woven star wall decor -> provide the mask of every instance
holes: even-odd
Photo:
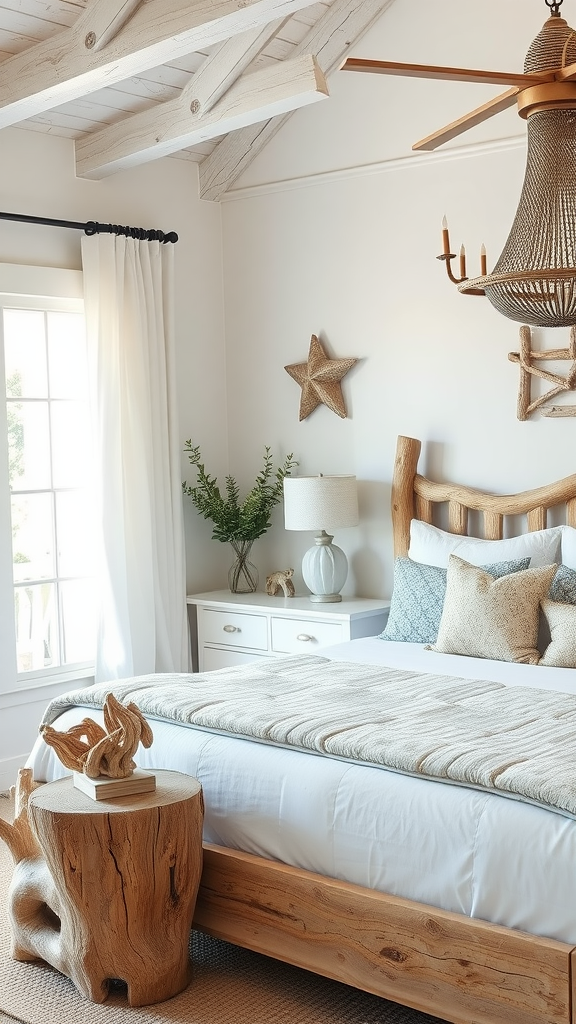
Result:
[[[299,415],[300,421],[308,417],[318,405],[323,404],[343,419],[347,416],[341,381],[346,374],[358,360],[356,358],[330,359],[317,336],[312,334],[307,362],[288,365],[284,367],[288,374],[302,387]]]

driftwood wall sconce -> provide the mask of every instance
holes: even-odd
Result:
[[[538,408],[546,417],[576,417],[576,405],[559,405],[549,404],[557,396],[576,389],[576,327],[570,327],[569,344],[567,348],[537,351],[532,349],[531,327],[524,325],[520,328],[520,352],[510,352],[508,358],[520,366],[520,376],[517,409],[518,420],[527,420]],[[547,371],[539,363],[568,360],[572,362],[565,376]],[[532,383],[534,376],[548,382],[551,386],[544,394],[532,399]]]

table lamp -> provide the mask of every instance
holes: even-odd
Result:
[[[312,602],[338,602],[342,600],[340,592],[346,581],[348,570],[347,557],[340,548],[332,544],[333,537],[324,529],[356,526],[359,520],[356,476],[326,476],[322,475],[315,476],[284,477],[284,517],[286,530],[317,531],[314,545],[304,554],[302,565],[302,573]]]

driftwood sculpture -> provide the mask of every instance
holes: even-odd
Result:
[[[40,731],[46,743],[54,748],[58,757],[67,768],[83,773],[91,778],[102,776],[119,779],[129,777],[136,766],[133,757],[140,742],[146,748],[151,746],[153,739],[151,728],[135,704],[122,705],[111,692],[106,699],[103,707],[105,728],[89,718],[63,732],[46,725],[40,726]]]
[[[138,1006],[165,1000],[180,992],[190,980],[188,942],[202,867],[203,792],[197,780],[177,772],[157,771],[159,786],[155,792],[98,804],[73,786],[70,777],[43,786],[33,783],[31,769],[20,769],[17,788],[15,818],[12,826],[0,819],[0,837],[8,846],[16,864],[7,899],[12,932],[12,957],[19,961],[44,960],[72,980],[79,992],[95,1003],[106,1000],[112,978],[126,982],[129,1005]]]
[[[281,589],[285,597],[293,597],[295,594],[295,589],[291,579],[295,570],[291,568],[283,571],[276,571],[266,577],[266,593],[270,596],[275,596]]]
[[[550,401],[557,396],[576,390],[576,327],[571,327],[568,347],[564,349],[553,349],[538,351],[532,349],[532,330],[527,324],[520,327],[520,352],[510,352],[508,356],[509,360],[520,365],[520,378],[517,407],[517,418],[522,421],[528,419],[539,408],[544,416],[553,417],[576,417],[576,405],[549,405]],[[565,376],[548,370],[538,364],[542,362],[558,361],[569,360],[571,364]],[[532,399],[532,384],[535,377],[547,382],[551,387],[538,397]]]

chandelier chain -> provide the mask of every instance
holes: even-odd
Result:
[[[553,17],[559,17],[559,9],[563,2],[563,0],[545,0],[545,4],[550,8],[552,18]]]

